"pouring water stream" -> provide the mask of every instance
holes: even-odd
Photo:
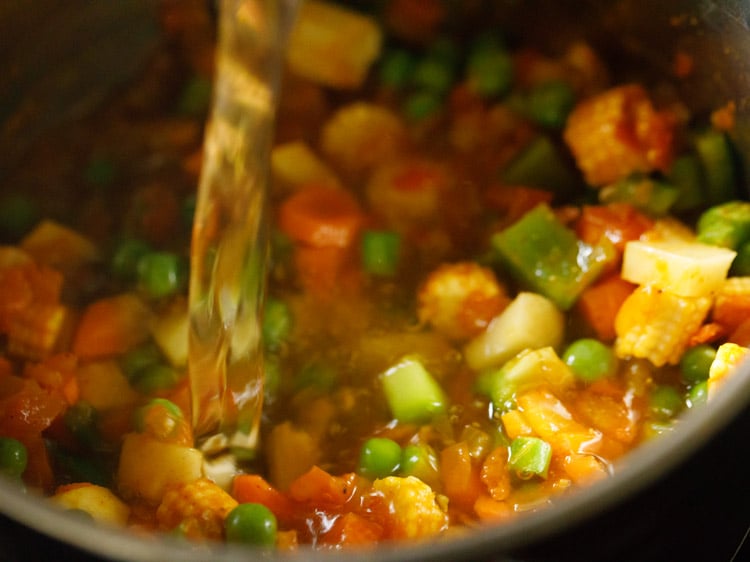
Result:
[[[238,460],[252,458],[257,445],[264,379],[261,338],[260,317],[265,289],[265,267],[267,255],[267,196],[269,184],[269,158],[285,41],[294,19],[298,0],[221,0],[219,4],[219,34],[214,98],[204,145],[204,161],[199,186],[191,252],[191,272],[189,294],[189,374],[194,432],[198,445],[208,457],[228,451]]]

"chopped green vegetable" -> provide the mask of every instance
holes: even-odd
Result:
[[[684,379],[690,383],[697,383],[708,380],[710,367],[716,357],[716,349],[707,344],[701,344],[690,348],[684,354],[680,362],[680,369]]]
[[[466,77],[470,89],[482,97],[495,97],[502,96],[510,90],[513,80],[513,63],[512,59],[506,50],[496,42],[488,41],[483,43],[477,43],[469,54],[466,65]]]
[[[668,213],[678,199],[680,192],[678,188],[665,182],[642,176],[632,176],[602,188],[599,193],[600,202],[605,204],[619,202],[628,203],[641,210],[651,215],[662,216]]]
[[[137,276],[139,284],[148,295],[153,298],[163,298],[177,293],[184,287],[187,281],[187,265],[181,257],[173,253],[172,252],[148,252],[137,261]]]
[[[651,413],[657,420],[666,421],[673,418],[684,408],[685,404],[684,399],[674,387],[665,385],[661,385],[655,387],[651,392],[649,398],[649,409]]]
[[[362,238],[362,260],[365,270],[371,274],[382,277],[389,277],[394,275],[397,271],[399,262],[401,243],[401,237],[397,232],[368,230],[363,233]]]
[[[508,461],[508,468],[514,472],[518,477],[525,480],[534,477],[546,478],[548,473],[551,460],[552,450],[551,445],[538,437],[519,436],[512,441],[510,447],[510,455]]]
[[[82,400],[80,400],[65,410],[63,418],[66,427],[80,443],[86,447],[92,448],[100,442],[100,436],[97,425],[98,421],[98,412],[91,404]]]
[[[695,209],[705,204],[704,182],[702,174],[702,170],[700,162],[694,154],[689,154],[680,157],[675,160],[667,176],[668,182],[676,187],[679,193],[672,209],[677,212]]]
[[[427,484],[433,486],[439,484],[438,457],[434,450],[427,444],[421,443],[407,445],[403,448],[402,453],[399,471],[404,476],[413,476],[418,478]]]
[[[415,91],[407,96],[402,106],[402,111],[407,119],[414,122],[420,121],[429,117],[439,112],[443,105],[442,97],[432,92],[426,91]]]
[[[413,73],[415,65],[415,60],[413,55],[408,51],[404,49],[393,49],[385,53],[382,60],[379,71],[379,77],[381,84],[387,87],[399,90],[404,88],[408,85]]]
[[[592,382],[615,374],[617,367],[617,358],[611,347],[595,339],[589,338],[584,338],[575,341],[569,345],[563,354],[562,359],[571,369],[578,378],[586,382]]]
[[[391,439],[374,437],[367,440],[363,445],[360,452],[358,471],[361,474],[371,479],[383,478],[396,473],[400,466],[402,457],[402,451],[400,445]]]
[[[263,341],[266,348],[271,351],[278,350],[290,334],[293,323],[291,312],[287,304],[283,301],[276,298],[270,297],[266,299],[263,312],[262,327]]]
[[[454,82],[454,71],[449,61],[433,57],[425,57],[418,61],[413,71],[412,79],[412,83],[415,88],[419,90],[436,94],[441,96],[445,94]]]
[[[746,242],[750,241],[750,202],[734,200],[709,208],[699,217],[696,227],[697,240],[704,243],[731,249],[736,249]]]
[[[687,406],[690,408],[700,406],[706,403],[708,399],[708,381],[703,381],[692,386],[687,395]]]
[[[145,241],[138,239],[127,238],[119,242],[112,255],[110,263],[110,271],[119,279],[130,282],[136,280],[138,268],[138,263],[141,258],[153,250],[151,246]]]
[[[491,399],[494,407],[500,411],[506,411],[514,407],[516,394],[542,386],[547,386],[554,390],[560,391],[568,389],[575,384],[575,377],[572,371],[557,355],[552,347],[547,347],[534,350],[528,349],[523,351],[505,364],[502,368],[484,375],[485,379],[482,386]]]
[[[709,204],[715,204],[734,199],[737,195],[737,180],[732,146],[726,134],[713,130],[708,130],[696,136],[694,140],[695,149],[701,162],[705,181],[707,200]]]
[[[737,249],[737,254],[731,265],[730,271],[730,275],[741,277],[750,276],[750,240],[740,245]]]
[[[500,174],[501,181],[507,185],[517,185],[540,188],[553,192],[556,196],[564,198],[580,191],[582,185],[575,175],[570,165],[566,162],[558,149],[547,136],[539,136],[521,151]]]
[[[14,438],[6,437],[0,437],[0,475],[13,479],[20,478],[26,468],[28,457],[27,450],[23,443]]]
[[[131,385],[139,392],[143,394],[151,394],[155,392],[172,388],[179,382],[182,377],[181,372],[169,365],[161,363],[147,365],[138,371],[130,380]]]
[[[158,347],[151,342],[149,342],[130,351],[121,358],[119,362],[125,376],[132,382],[144,368],[156,364],[162,363],[164,359]]]
[[[381,378],[387,402],[395,419],[405,423],[417,423],[427,421],[437,414],[445,412],[447,405],[447,401],[442,388],[416,357],[406,357],[382,374]]]
[[[275,515],[264,505],[257,503],[242,503],[229,512],[225,520],[225,535],[227,541],[265,547],[273,547],[276,542],[278,524]]]
[[[575,93],[570,85],[563,81],[556,80],[542,83],[532,88],[528,93],[525,103],[526,111],[530,118],[541,126],[551,129],[560,129],[565,125],[568,115],[575,103]]]
[[[597,278],[613,255],[611,248],[586,244],[578,239],[573,231],[565,227],[546,204],[540,204],[508,228],[494,235],[490,242],[512,274],[521,284],[551,299],[563,310],[568,310],[575,302],[582,291]]]

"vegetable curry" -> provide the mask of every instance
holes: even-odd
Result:
[[[668,84],[678,80],[690,55],[679,52],[680,69],[657,83],[622,82],[592,46],[581,41],[551,53],[504,29],[464,31],[479,3],[394,0],[356,9],[316,0],[305,2],[291,36],[272,156],[272,226],[267,298],[262,325],[266,375],[260,445],[256,455],[228,468],[195,448],[186,378],[188,259],[203,129],[212,86],[214,24],[203,2],[164,1],[160,17],[165,39],[140,78],[94,115],[41,139],[20,168],[3,181],[0,208],[0,468],[6,477],[92,519],[145,532],[179,533],[191,540],[223,540],[279,548],[346,549],[392,540],[433,538],[488,522],[498,524],[542,507],[617,470],[618,458],[670,429],[692,408],[711,408],[711,398],[745,354],[750,337],[750,203],[742,202],[732,104],[718,99],[712,115],[694,115]]]

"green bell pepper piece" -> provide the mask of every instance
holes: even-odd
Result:
[[[577,238],[574,232],[564,226],[545,203],[530,211],[514,224],[492,237],[491,244],[504,264],[519,283],[555,302],[561,310],[567,310],[574,304],[581,292],[599,276],[605,266],[614,256],[614,250],[612,246],[586,244]]]

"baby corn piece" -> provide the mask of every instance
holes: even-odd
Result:
[[[68,312],[65,306],[57,304],[36,304],[24,308],[14,313],[8,323],[8,350],[11,354],[31,360],[40,360],[50,354],[54,349],[60,335],[64,328]]]
[[[190,539],[207,539],[220,540],[223,536],[224,521],[228,513],[238,505],[237,501],[216,484],[205,478],[169,489],[165,494],[156,513],[157,520],[161,529],[168,530],[178,528]]]
[[[615,344],[615,352],[620,358],[635,357],[648,359],[656,366],[667,364],[677,364],[688,346],[691,336],[697,331],[709,312],[713,300],[709,297],[681,297],[648,285],[641,285],[624,302],[615,320],[615,329],[617,336]]]

